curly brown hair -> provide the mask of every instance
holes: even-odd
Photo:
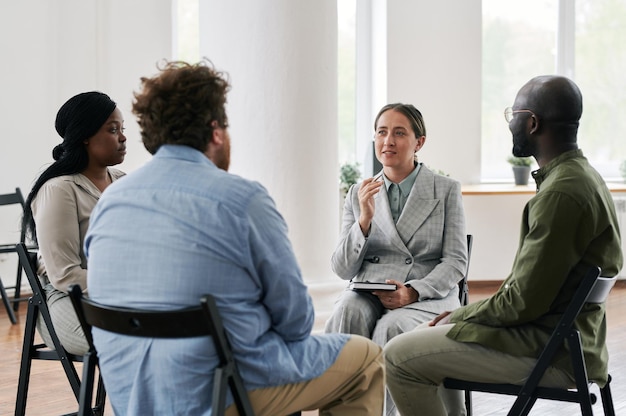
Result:
[[[191,64],[180,61],[165,61],[165,65],[157,67],[161,73],[151,78],[141,77],[142,90],[134,93],[133,112],[137,117],[141,132],[142,140],[146,149],[153,155],[164,144],[175,144],[189,146],[202,152],[206,151],[214,129],[214,120],[222,129],[228,126],[225,109],[226,95],[230,88],[227,75],[214,69],[212,63],[206,58],[196,64]]]

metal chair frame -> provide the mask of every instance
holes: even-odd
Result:
[[[17,321],[15,313],[19,310],[19,302],[28,300],[28,297],[21,297],[22,266],[18,260],[17,267],[16,280],[14,285],[5,287],[0,277],[0,295],[10,320],[14,325]],[[19,187],[12,193],[0,195],[0,206],[19,205],[22,215],[24,211],[25,203],[23,196]],[[0,253],[12,253],[16,252],[16,247],[15,242],[8,244],[0,244]],[[23,225],[21,226],[19,243],[25,243],[26,229]],[[14,295],[12,299],[8,297],[6,289],[14,289]],[[34,245],[30,248],[36,248]],[[11,302],[13,306],[11,309]]]
[[[211,295],[203,295],[200,300],[200,306],[178,310],[168,311],[140,310],[102,305],[83,296],[80,286],[75,285],[70,288],[70,295],[90,347],[83,366],[83,380],[88,380],[93,384],[95,369],[98,365],[98,358],[91,334],[92,326],[108,331],[120,334],[142,337],[167,338],[182,338],[206,335],[212,337],[220,362],[215,371],[212,404],[213,414],[223,415],[225,410],[226,394],[226,385],[229,387],[240,415],[249,416],[255,415],[238,369],[214,299]],[[78,415],[88,416],[92,398],[92,390],[86,382],[80,392],[80,405]]]
[[[81,388],[85,384],[80,381],[74,363],[83,361],[83,356],[68,353],[63,347],[54,328],[46,301],[46,295],[36,273],[37,252],[27,248],[22,242],[15,246],[19,259],[32,289],[33,293],[28,301],[28,305],[24,336],[16,401],[15,416],[25,415],[31,368],[33,360],[55,360],[60,362],[77,402]],[[45,344],[35,344],[35,336],[37,319],[43,319],[52,340],[55,348],[51,349]],[[103,384],[99,382],[97,403],[93,410],[95,414],[103,414],[105,396]],[[89,385],[93,388],[93,380]]]
[[[528,414],[538,398],[579,403],[583,416],[593,416],[592,405],[596,400],[596,396],[588,390],[591,382],[588,378],[582,347],[580,332],[576,329],[575,320],[586,303],[604,303],[610,290],[615,282],[616,277],[610,278],[599,277],[600,269],[594,266],[588,266],[584,276],[568,307],[557,325],[531,373],[523,385],[492,383],[483,383],[449,378],[444,380],[444,386],[448,388],[469,391],[477,391],[518,396],[508,414],[510,416],[523,416]],[[576,389],[565,389],[542,387],[538,385],[540,381],[555,355],[567,342],[569,348],[576,384]],[[610,387],[611,376],[609,374],[608,383],[600,391],[605,416],[614,416],[615,414]]]
[[[468,278],[471,255],[473,244],[473,235],[468,233],[467,238],[467,247],[468,255],[467,268],[462,280],[458,283],[459,289],[459,298],[461,306],[466,306],[469,302],[469,291]],[[472,416],[472,401],[471,390],[465,390],[465,398],[466,416]]]

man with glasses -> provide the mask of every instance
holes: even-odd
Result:
[[[616,276],[623,263],[618,224],[611,195],[602,178],[588,162],[577,145],[577,131],[582,111],[582,94],[574,82],[562,76],[540,76],[532,79],[519,90],[512,108],[505,109],[505,117],[513,137],[513,155],[520,157],[534,156],[540,168],[533,173],[538,192],[526,205],[522,220],[520,243],[510,274],[495,294],[489,298],[440,315],[431,322],[392,339],[384,348],[387,372],[387,383],[397,407],[403,415],[446,415],[445,405],[437,394],[437,387],[447,377],[482,382],[505,383],[520,383],[526,379],[580,281],[582,275],[570,278],[581,262],[601,266],[603,276]],[[603,386],[607,378],[606,324],[603,308],[582,312],[578,319],[589,377]],[[573,387],[573,374],[565,362],[556,360],[540,384],[555,387]]]

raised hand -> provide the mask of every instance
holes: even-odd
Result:
[[[384,182],[380,176],[376,178],[369,178],[364,180],[358,192],[360,211],[359,223],[361,230],[366,237],[369,233],[372,218],[375,212],[375,204],[374,197],[379,191]]]

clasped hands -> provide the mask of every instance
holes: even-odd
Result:
[[[419,295],[417,291],[410,286],[406,286],[401,282],[392,279],[388,279],[384,282],[390,284],[395,284],[397,288],[395,291],[374,291],[371,293],[377,296],[385,308],[391,310],[399,308],[418,301]],[[429,322],[429,326],[443,325],[449,323],[451,311],[445,311]]]
[[[385,308],[390,310],[399,308],[418,301],[419,295],[415,289],[409,286],[405,286],[404,283],[392,279],[388,279],[384,282],[390,284],[395,284],[397,288],[395,291],[374,291],[371,293],[377,296]]]

